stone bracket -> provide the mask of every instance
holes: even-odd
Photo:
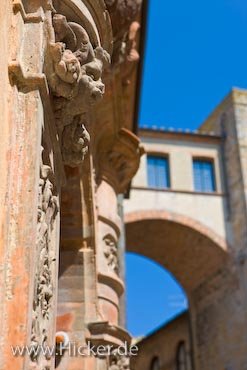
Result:
[[[23,19],[24,23],[37,23],[44,22],[44,13],[42,8],[40,8],[38,12],[32,13],[26,13],[25,9],[21,0],[13,0],[13,10],[15,14],[20,13]]]
[[[11,61],[8,68],[10,77],[12,77],[12,82],[16,82],[20,84],[25,87],[31,87],[29,88],[34,89],[38,88],[41,92],[42,94],[49,95],[49,89],[47,81],[45,74],[41,73],[29,73],[24,71],[19,61]],[[17,81],[13,81],[13,76],[15,80]]]

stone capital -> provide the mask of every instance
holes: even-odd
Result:
[[[99,181],[104,180],[111,184],[116,192],[117,194],[123,193],[126,191],[131,180],[137,171],[139,166],[141,156],[144,152],[144,150],[140,143],[140,141],[138,137],[128,130],[123,127],[119,132],[116,139],[114,140],[113,144],[108,147],[100,156],[100,164],[99,162],[100,170],[99,168],[100,177]]]

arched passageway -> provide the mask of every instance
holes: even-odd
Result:
[[[125,219],[126,225],[127,251],[134,252],[143,255],[155,261],[166,268],[177,278],[188,294],[193,291],[209,277],[222,267],[226,261],[227,257],[227,246],[226,242],[209,229],[201,224],[186,217],[163,211],[142,211],[131,213],[126,215]]]
[[[233,266],[232,258],[229,252],[231,249],[225,240],[220,237],[209,228],[187,217],[164,211],[146,211],[142,211],[126,214],[125,218],[127,251],[137,253],[155,261],[171,272],[183,287],[188,296],[190,313],[190,318],[193,346],[193,358],[195,370],[222,369],[236,368],[241,369],[242,359],[238,358],[234,337],[234,333],[238,333],[239,337],[245,336],[243,325],[245,318],[244,311],[237,309],[239,305],[244,305],[245,301],[241,297],[242,286],[238,275]]]
[[[181,366],[185,365],[187,370],[191,370],[191,333],[187,298],[185,293],[181,286],[171,274],[162,266],[150,259],[135,253],[126,252],[126,290],[127,312],[127,326],[129,331],[137,342],[138,348],[138,356],[131,358],[131,369],[136,370],[162,369],[169,370],[174,370],[177,365],[177,350],[180,343],[184,343],[184,348],[186,348],[186,355],[185,362],[181,357]]]

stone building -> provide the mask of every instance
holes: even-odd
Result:
[[[124,301],[123,256],[124,248],[123,195],[129,193],[131,180],[137,172],[144,149],[136,135],[137,127],[138,97],[145,25],[146,3],[135,0],[0,0],[1,47],[0,66],[1,93],[0,97],[1,127],[0,166],[1,173],[0,210],[0,366],[1,370],[52,370],[56,368],[62,370],[120,370],[129,368],[128,358],[118,358],[114,352],[103,356],[75,356],[66,350],[58,356],[39,350],[61,344],[74,343],[76,348],[89,343],[96,348],[106,345],[116,348],[125,343],[130,345],[131,337],[124,327]],[[161,133],[140,132],[145,148],[154,155],[157,148],[163,158],[169,151],[174,168],[178,167],[182,182],[172,170],[170,182],[173,188],[158,192],[146,188],[143,175],[146,157],[142,160],[140,170],[130,191],[131,200],[126,201],[126,226],[127,248],[151,257],[167,267],[183,285],[189,297],[195,370],[247,370],[246,258],[247,238],[246,186],[247,93],[235,89],[204,125],[203,130],[214,134],[191,134]],[[215,172],[215,181],[209,194],[202,191],[194,192],[189,167],[192,156],[199,160],[205,157]],[[13,351],[18,346],[27,346],[33,350],[16,356]]]
[[[89,343],[97,348],[101,345],[110,345],[114,348],[132,340],[129,334],[121,325],[120,298],[124,290],[118,247],[123,224],[120,212],[121,196],[128,190],[130,181],[138,169],[142,148],[136,135],[139,85],[144,33],[141,24],[145,17],[145,7],[137,0],[0,0],[1,45],[0,68],[1,93],[0,106],[2,127],[0,155],[1,180],[0,201],[1,212],[0,265],[0,283],[1,287],[0,304],[0,370],[55,369],[99,369],[119,368],[129,360],[116,358],[115,354],[88,357],[69,355],[67,350],[55,358],[51,353],[42,353],[41,348],[52,348],[55,344],[71,342],[77,346]],[[21,355],[14,355],[13,348],[26,345],[33,349],[30,354],[26,351]]]
[[[189,313],[186,311],[177,316],[148,335],[138,342],[139,351],[137,357],[132,356],[131,363],[131,369],[134,370],[192,370],[192,359],[193,355],[192,351],[190,331],[189,320]]]
[[[247,90],[234,89],[196,132],[188,132],[175,131],[163,128],[143,128],[138,132],[145,150],[139,169],[132,183],[129,199],[125,201],[126,244],[127,250],[150,258],[169,270],[181,284],[187,295],[189,303],[192,358],[191,369],[202,370],[240,370],[247,369],[246,296],[247,267],[246,263],[247,249],[247,214],[246,210],[247,178]],[[145,363],[145,359],[150,359],[150,355],[159,356],[153,352],[145,353],[154,343],[165,352],[170,339],[170,330],[176,325],[179,336],[180,329],[175,323],[140,343],[140,357],[134,362],[136,370],[153,369],[149,362]],[[161,363],[156,362],[153,368],[164,370]]]

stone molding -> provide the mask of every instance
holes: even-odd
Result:
[[[156,220],[154,219],[168,221],[181,224],[187,227],[191,228],[195,230],[199,233],[205,236],[219,246],[222,251],[226,251],[232,249],[228,242],[218,235],[212,230],[198,221],[186,216],[177,214],[173,212],[168,211],[152,210],[142,210],[140,211],[132,212],[125,215],[125,224],[128,224],[140,221],[147,220]]]
[[[98,275],[98,282],[102,284],[104,284],[111,287],[117,294],[120,298],[124,291],[124,284],[122,280],[116,275],[117,274],[112,272],[104,273],[99,272]]]
[[[86,340],[92,342],[90,343],[96,346],[103,345],[112,345],[116,347],[121,345],[126,342],[129,346],[131,343],[131,339],[132,339],[128,332],[124,329],[118,326],[110,324],[108,321],[102,321],[98,322],[93,322],[88,324],[88,328],[89,332],[87,336]]]

